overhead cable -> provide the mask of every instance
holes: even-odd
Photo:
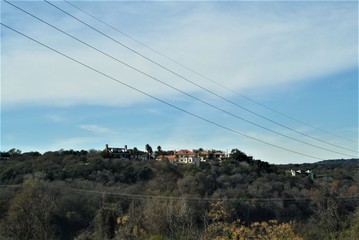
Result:
[[[199,202],[231,202],[254,203],[281,202],[307,202],[318,201],[318,198],[314,197],[263,197],[259,198],[255,197],[240,198],[223,196],[224,197],[205,197],[183,196],[173,196],[159,195],[143,194],[121,193],[117,191],[102,191],[86,189],[67,187],[63,187],[49,186],[44,185],[38,187],[41,188],[71,191],[74,193],[83,194],[103,196],[110,196],[124,199],[139,200],[144,201],[153,199],[159,201],[176,201]],[[346,195],[342,196],[338,196],[334,197],[343,201],[350,201],[357,202],[359,199],[359,195]],[[23,187],[23,185],[0,185],[0,188],[12,188],[17,189]]]

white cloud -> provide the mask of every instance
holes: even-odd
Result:
[[[67,118],[62,114],[58,113],[55,113],[51,114],[47,114],[45,117],[50,120],[54,122],[63,122],[67,120]]]
[[[80,128],[91,132],[97,134],[102,134],[107,133],[111,130],[109,129],[98,125],[92,124],[84,124],[86,125],[81,125]]]
[[[256,4],[243,2],[226,4],[204,2],[196,4],[190,3],[155,3],[152,10],[170,8],[172,16],[166,15],[167,19],[153,19],[152,33],[145,31],[148,35],[134,34],[141,40],[186,65],[233,89],[264,89],[342,71],[357,65],[357,14],[350,3],[292,3],[266,3],[266,7]],[[2,102],[4,106],[34,103],[42,105],[75,105],[82,104],[127,105],[151,99],[124,86],[53,53],[3,28],[5,35],[3,39],[2,72]],[[138,73],[46,28],[35,26],[34,35],[62,51],[125,83],[161,98],[175,98],[178,93]],[[90,34],[86,30],[80,31],[77,24],[74,33],[81,38],[82,33],[93,38],[85,38],[110,54],[166,82],[187,92],[199,90],[195,87],[111,42],[107,39]],[[199,77],[145,50],[146,55],[155,59],[186,77],[216,91],[218,87],[205,81]],[[181,11],[173,11],[173,6],[181,6]],[[133,9],[132,16],[140,14]],[[187,4],[196,8],[186,8]],[[114,11],[113,5],[108,11]],[[137,23],[141,23],[143,19],[139,19]],[[59,23],[66,21],[62,18]]]
[[[82,146],[89,146],[97,141],[97,138],[93,137],[87,137],[89,136],[85,137],[75,137],[59,139],[54,142],[48,146],[47,145],[46,151],[52,150],[67,149],[71,149],[80,150],[85,148]]]
[[[237,89],[245,87],[258,88],[296,81],[328,74],[356,66],[357,58],[356,14],[346,8],[347,12],[340,9],[341,14],[329,14],[325,16],[321,13],[328,9],[324,3],[321,9],[317,6],[313,8],[309,5],[288,16],[274,16],[270,9],[262,9],[252,16],[238,14],[238,16],[228,16],[223,12],[212,12],[199,16],[195,14],[191,18],[191,24],[172,35],[169,42],[165,37],[164,41],[171,43],[166,47],[170,50],[173,43],[179,44],[173,50],[182,53],[183,57],[181,62],[186,62],[190,57],[194,66],[223,83]],[[205,21],[199,19],[211,19]],[[344,22],[347,26],[343,27]]]

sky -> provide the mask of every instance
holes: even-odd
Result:
[[[214,149],[229,151],[236,148],[257,159],[278,164],[312,162],[327,159],[358,158],[358,2],[327,1],[257,1],[77,1],[71,2],[75,7],[64,1],[50,2],[67,13],[43,1],[11,1],[11,3],[63,31],[59,31],[1,0],[1,64],[1,152],[16,148],[23,152],[32,151],[46,152],[63,149],[86,150],[93,149],[102,150],[106,143],[113,147],[127,147],[143,150],[148,143],[156,150],[158,145],[164,150],[193,149]],[[8,27],[28,36],[39,42],[26,38]],[[66,13],[72,15],[86,24],[80,22]]]

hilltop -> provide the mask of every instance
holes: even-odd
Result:
[[[359,159],[357,158],[352,158],[350,159],[338,159],[326,160],[318,162],[315,163],[317,164],[331,165],[348,164],[359,164]]]
[[[105,151],[85,151],[63,150],[41,154],[37,152],[22,153],[16,149],[2,154],[0,165],[0,180],[2,184],[0,208],[1,229],[5,237],[24,238],[26,233],[32,236],[45,232],[54,238],[67,239],[77,237],[77,239],[151,239],[156,236],[160,239],[211,239],[233,233],[238,229],[246,229],[254,234],[259,222],[274,229],[285,227],[289,232],[285,233],[298,239],[320,239],[329,238],[352,239],[350,234],[357,234],[350,224],[356,221],[355,214],[359,206],[359,175],[357,160],[337,160],[328,164],[319,163],[307,164],[273,165],[249,156],[237,149],[233,149],[228,156],[217,157],[201,161],[199,165],[173,161],[167,158],[154,160],[158,157],[140,158],[118,158],[109,156]],[[315,174],[314,179],[304,174],[298,174],[294,177],[287,173],[291,170],[312,170]],[[133,157],[148,153],[127,149]],[[167,153],[163,150],[160,155],[165,156],[175,155],[175,151]],[[28,213],[25,219],[20,209],[25,207]],[[33,226],[36,219],[42,219],[42,225]],[[38,208],[43,208],[50,214],[46,214]]]

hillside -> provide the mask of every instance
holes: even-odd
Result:
[[[317,163],[317,164],[332,165],[349,164],[359,164],[359,159],[355,158],[351,158],[353,159],[338,159],[326,160],[318,162]]]
[[[174,164],[168,161],[144,160],[110,158],[100,151],[93,150],[87,151],[64,150],[42,154],[35,152],[24,153],[14,150],[2,154],[0,162],[0,179],[1,183],[0,212],[2,238],[7,239],[99,239],[224,239],[224,235],[258,239],[258,232],[268,236],[282,232],[289,239],[351,239],[358,234],[359,181],[358,160],[339,160],[309,164],[273,165],[253,158],[234,148],[228,158],[220,160],[214,158],[197,166],[189,164]],[[304,173],[292,176],[288,170],[314,171],[313,177]]]

